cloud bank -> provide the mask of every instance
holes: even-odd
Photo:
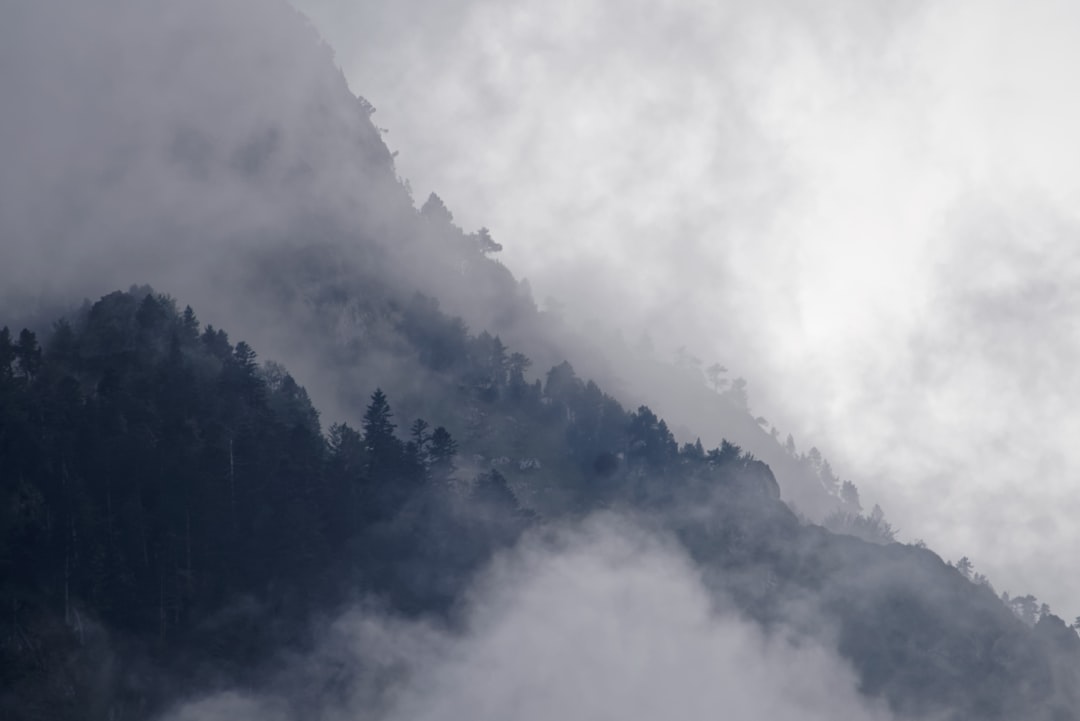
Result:
[[[403,720],[455,719],[540,721],[555,718],[577,721],[607,719],[714,718],[719,714],[742,719],[882,721],[889,717],[857,695],[853,671],[827,649],[811,643],[798,644],[778,633],[768,636],[711,597],[691,561],[670,542],[618,518],[600,516],[577,528],[532,538],[498,559],[472,592],[457,631],[355,609],[330,626],[323,646],[310,657],[291,661],[271,691],[249,694],[230,692],[190,703],[169,714],[166,721],[196,721],[313,718]]]

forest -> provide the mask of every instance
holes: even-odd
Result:
[[[1030,630],[983,583],[972,581],[969,561],[954,569],[923,548],[834,534],[801,520],[783,504],[772,470],[729,441],[707,451],[700,442],[677,444],[665,421],[643,405],[631,413],[565,362],[529,382],[530,360],[485,332],[475,336],[420,295],[398,316],[420,362],[444,389],[430,407],[446,409],[446,418],[398,419],[382,389],[372,393],[358,429],[341,422],[324,427],[303,386],[275,361],[258,362],[256,351],[146,287],[110,294],[56,322],[42,343],[31,330],[0,330],[0,450],[5,478],[0,539],[4,566],[3,675],[5,717],[140,718],[160,712],[197,668],[218,683],[253,683],[266,657],[310,643],[305,622],[361,596],[377,597],[401,615],[440,614],[451,624],[456,604],[479,569],[531,529],[605,510],[648,516],[672,530],[698,563],[721,572],[716,587],[764,627],[787,622],[785,603],[806,596],[841,628],[840,648],[862,671],[865,691],[886,696],[895,710],[917,715],[960,706],[980,718],[1006,718],[1054,699],[1071,702],[1074,687],[1054,684],[1080,653],[1080,639],[1047,609]],[[106,646],[121,659],[106,671],[99,665]],[[889,584],[869,584],[886,567]]]
[[[200,711],[201,698],[273,697],[273,719],[389,719],[401,678],[423,675],[394,660],[412,650],[405,635],[371,665],[354,667],[327,650],[326,637],[350,639],[339,625],[359,612],[385,634],[405,625],[461,642],[477,638],[476,616],[515,579],[526,589],[538,575],[537,547],[573,558],[564,539],[600,526],[630,526],[665,561],[644,586],[683,574],[692,581],[696,602],[765,640],[728,649],[751,658],[759,645],[779,655],[764,677],[815,678],[812,658],[829,659],[876,719],[1080,719],[1080,635],[1033,595],[999,593],[967,557],[949,563],[920,541],[907,542],[876,504],[865,509],[856,482],[839,476],[818,447],[804,449],[754,413],[746,381],[679,349],[672,361],[644,351],[602,324],[588,327],[533,299],[530,287],[497,258],[514,239],[463,229],[436,192],[419,201],[398,173],[371,103],[351,92],[329,49],[300,14],[279,0],[191,0],[168,17],[120,0],[97,0],[35,24],[29,11],[10,20],[59,55],[77,45],[84,60],[46,67],[71,93],[36,96],[38,84],[13,85],[5,95],[31,128],[6,150],[21,176],[0,205],[0,241],[0,719],[131,721],[265,717]],[[614,623],[634,600],[618,594],[592,623],[632,649],[635,632],[673,620],[688,606],[651,606],[636,628]],[[635,578],[633,561],[617,555],[616,576]],[[78,118],[78,124],[38,125],[38,118]],[[244,12],[258,13],[263,32],[253,32]],[[577,578],[556,562],[558,585]],[[72,32],[48,36],[55,22]]]

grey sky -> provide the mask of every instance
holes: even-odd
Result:
[[[1080,582],[1072,572],[1080,544],[1076,487],[1080,466],[1080,415],[1070,401],[1080,393],[1078,320],[1080,253],[1077,219],[1080,98],[1069,89],[1080,51],[1073,41],[1080,13],[1071,2],[934,2],[620,2],[592,0],[427,3],[296,0],[330,41],[354,90],[374,102],[399,168],[421,198],[434,189],[467,230],[486,224],[506,247],[504,261],[530,280],[539,299],[552,295],[621,324],[629,338],[647,328],[660,353],[685,345],[708,362],[716,358],[750,380],[753,406],[801,445],[819,445],[842,476],[856,479],[868,500],[881,502],[906,539],[923,538],[948,558],[969,555],[1000,589],[1034,593],[1064,615],[1080,612]]]

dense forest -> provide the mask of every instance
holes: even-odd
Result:
[[[42,344],[32,331],[0,331],[0,456],[4,460],[3,547],[3,701],[7,717],[140,718],[160,710],[195,671],[213,668],[214,683],[252,681],[262,658],[306,643],[305,619],[365,594],[380,597],[398,613],[448,616],[478,568],[533,527],[609,509],[651,517],[673,530],[694,558],[716,573],[716,588],[763,626],[790,622],[786,605],[798,598],[840,627],[840,650],[861,672],[864,692],[883,695],[895,710],[916,715],[963,709],[957,717],[1004,718],[1072,707],[1080,638],[1047,611],[1031,631],[987,588],[920,547],[874,543],[807,525],[785,506],[770,468],[729,442],[707,451],[700,442],[678,445],[665,422],[644,405],[631,413],[564,362],[530,382],[530,360],[484,332],[475,336],[420,295],[400,314],[401,332],[415,342],[418,361],[442,389],[430,403],[447,417],[398,419],[381,389],[371,394],[359,428],[336,422],[324,430],[304,388],[278,363],[258,363],[252,347],[198,321],[193,310],[145,288],[113,293],[57,322]],[[881,542],[891,541],[880,519],[869,522]],[[99,665],[107,647],[115,665]]]
[[[699,443],[678,448],[665,423],[644,406],[630,414],[593,383],[583,383],[566,362],[549,370],[544,383],[525,380],[530,361],[489,335],[468,336],[461,321],[441,315],[428,300],[418,296],[403,317],[404,331],[423,349],[422,362],[447,388],[440,402],[473,420],[498,413],[505,431],[473,433],[470,449],[484,448],[486,469],[465,480],[457,473],[458,444],[446,428],[417,418],[400,434],[386,394],[374,391],[359,430],[340,422],[323,431],[305,390],[279,364],[258,364],[250,346],[198,321],[190,306],[179,312],[170,298],[139,290],[113,293],[56,324],[42,348],[33,332],[0,330],[0,455],[4,460],[3,560],[10,569],[4,584],[6,655],[7,704],[29,708],[63,698],[73,718],[85,711],[94,646],[82,652],[98,624],[129,640],[162,666],[209,647],[219,661],[239,667],[289,639],[306,615],[360,590],[385,596],[392,607],[406,613],[448,609],[479,564],[546,514],[582,514],[618,503],[665,507],[691,485],[664,482],[669,473],[706,485],[731,483],[751,470],[753,492],[775,501],[780,494],[770,471],[729,443],[706,452]],[[238,596],[258,599],[257,612],[222,642],[220,616]],[[545,485],[543,467],[560,467],[560,487]],[[503,473],[517,478],[517,494]]]
[[[19,31],[43,43],[34,61],[48,67],[48,26],[70,24],[51,49],[60,55],[76,44],[85,62],[60,62],[45,75],[71,94],[39,98],[34,82],[4,88],[16,122],[32,128],[4,152],[23,173],[0,209],[24,208],[22,215],[0,215],[0,696],[0,717],[16,719],[153,719],[204,693],[264,688],[286,660],[312,654],[329,620],[360,606],[468,636],[468,612],[489,570],[535,539],[603,517],[624,518],[679,547],[713,601],[770,637],[829,648],[850,668],[858,693],[898,719],[1080,719],[1080,635],[1031,595],[999,595],[966,557],[950,565],[919,542],[903,544],[879,507],[864,508],[856,483],[840,478],[817,447],[805,450],[753,412],[745,381],[679,350],[672,361],[637,349],[606,328],[587,330],[534,302],[529,287],[497,259],[503,242],[485,228],[465,231],[435,192],[419,202],[397,172],[370,103],[350,92],[328,49],[298,12],[277,0],[192,1],[167,18],[122,0],[99,0],[56,17],[11,16]],[[357,685],[386,686],[386,670],[344,672],[339,666],[313,673],[281,718],[341,718],[313,702]],[[82,118],[70,133],[36,124],[40,116]],[[86,152],[52,168],[53,145]],[[114,45],[130,50],[142,65],[105,50]],[[261,34],[246,23],[245,8],[259,15]]]

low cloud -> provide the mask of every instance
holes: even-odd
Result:
[[[192,702],[167,715],[167,721],[198,721],[312,718],[392,721],[450,719],[496,720],[714,718],[718,715],[741,719],[870,721],[889,717],[859,696],[853,671],[830,650],[809,642],[797,643],[779,632],[766,634],[712,597],[690,559],[668,539],[607,515],[573,529],[533,536],[496,560],[471,593],[457,629],[358,609],[345,614],[330,627],[317,653],[292,663],[270,687],[278,690],[248,695],[230,692]]]

